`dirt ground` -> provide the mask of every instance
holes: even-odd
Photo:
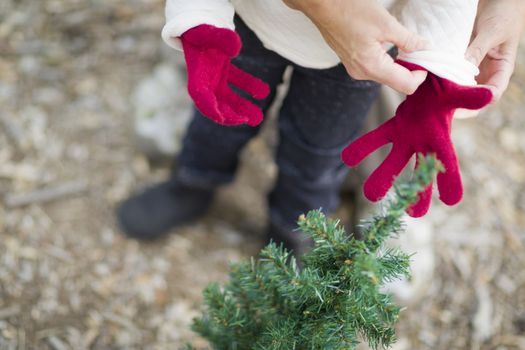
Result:
[[[210,281],[225,281],[228,263],[257,253],[266,217],[263,194],[270,188],[275,171],[264,139],[253,142],[243,156],[243,168],[235,184],[222,190],[210,214],[203,221],[179,230],[160,242],[143,244],[124,238],[114,223],[113,207],[135,190],[165,177],[169,170],[166,165],[153,166],[134,147],[131,126],[131,98],[134,87],[160,63],[173,61],[175,53],[165,48],[158,35],[164,21],[162,0],[2,0],[0,7],[0,191],[3,199],[0,203],[0,349],[175,349],[186,341],[200,342],[187,327],[200,307],[201,289]],[[465,199],[458,207],[446,208],[436,200],[429,216],[409,226],[410,230],[424,230],[428,241],[420,250],[427,253],[430,269],[415,293],[401,301],[406,307],[399,325],[398,349],[525,349],[525,66],[525,53],[522,49],[514,79],[503,101],[484,112],[480,118],[455,122],[454,137],[462,165],[466,191]],[[38,202],[48,196],[57,197],[53,201]]]

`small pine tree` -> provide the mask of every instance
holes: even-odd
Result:
[[[354,349],[362,338],[373,348],[388,348],[396,340],[394,326],[400,311],[390,295],[380,291],[384,283],[409,275],[409,256],[399,250],[382,248],[385,240],[401,231],[403,212],[417,200],[419,192],[423,190],[441,168],[439,162],[433,157],[421,157],[419,167],[410,181],[397,181],[394,187],[394,193],[383,212],[362,224],[362,239],[357,239],[347,234],[337,221],[328,219],[319,211],[313,211],[299,219],[299,230],[312,237],[315,243],[314,248],[302,257],[304,267],[299,269],[294,258],[282,247],[272,243],[263,249],[258,260],[232,264],[229,281],[222,289],[216,284],[209,285],[204,292],[206,308],[202,316],[194,320],[193,330],[208,340],[212,348],[218,350],[252,350]]]

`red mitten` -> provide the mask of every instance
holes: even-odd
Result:
[[[462,198],[463,190],[458,161],[455,152],[451,139],[451,122],[456,109],[463,108],[475,110],[484,107],[492,101],[492,94],[489,89],[482,87],[469,87],[456,84],[451,81],[439,77],[429,72],[427,77],[423,84],[398,107],[395,116],[374,130],[361,137],[349,145],[342,153],[342,159],[348,166],[353,167],[357,165],[371,153],[386,144],[393,143],[392,149],[387,157],[379,167],[373,172],[364,184],[364,194],[370,201],[376,201],[382,198],[392,186],[393,182],[415,153],[435,153],[437,157],[443,164],[446,172],[438,174],[437,181],[441,201],[448,205],[457,204]],[[430,205],[432,190],[432,183],[426,190],[419,194],[419,201],[408,210],[409,216],[420,217],[427,213]],[[405,62],[398,62],[411,70],[424,70],[424,68]]]
[[[204,115],[216,122],[223,125],[234,125],[247,124],[253,126],[259,125],[264,117],[260,108],[248,100],[238,95],[231,89],[230,85],[240,88],[256,99],[261,100],[267,97],[269,93],[269,88],[267,84],[231,64],[231,60],[239,54],[242,45],[241,40],[237,33],[229,29],[219,28],[209,25],[200,25],[185,32],[181,37],[188,73],[188,91],[198,110]]]

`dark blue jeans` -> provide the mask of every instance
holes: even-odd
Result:
[[[378,93],[379,84],[369,81],[356,81],[348,75],[343,65],[321,70],[303,68],[265,48],[259,39],[240,19],[236,17],[236,29],[242,39],[243,47],[240,55],[233,62],[236,66],[268,83],[271,89],[270,97],[257,104],[266,112],[276,96],[276,88],[282,81],[284,71],[290,64],[294,68],[289,90],[279,114],[279,143],[276,156],[279,173],[275,187],[268,197],[271,222],[282,228],[293,228],[299,215],[313,209],[322,208],[327,214],[335,210],[339,202],[339,189],[348,171],[340,158],[341,150],[358,135],[368,111]],[[232,181],[238,165],[239,153],[249,140],[256,136],[261,128],[247,126],[227,127],[216,124],[196,111],[187,132],[174,174],[175,180],[194,186],[213,188]]]

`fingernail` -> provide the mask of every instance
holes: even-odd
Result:
[[[427,76],[427,72],[425,71],[417,70],[419,71],[413,71],[412,74],[414,78],[413,81],[414,85],[413,92],[424,82]]]
[[[465,56],[465,59],[475,65],[477,65],[477,61],[473,55],[467,53]]]
[[[417,71],[413,71],[412,73],[416,81],[420,82],[419,83],[423,82],[426,78],[427,76],[427,72],[422,70],[415,70]]]
[[[502,97],[502,92],[498,90],[492,90],[492,99],[490,103],[491,104],[495,104],[500,101],[500,100]]]
[[[426,78],[427,72],[425,71],[413,71],[411,72],[412,78],[410,81],[407,81],[407,84],[402,92],[407,95],[412,95],[423,82]]]

